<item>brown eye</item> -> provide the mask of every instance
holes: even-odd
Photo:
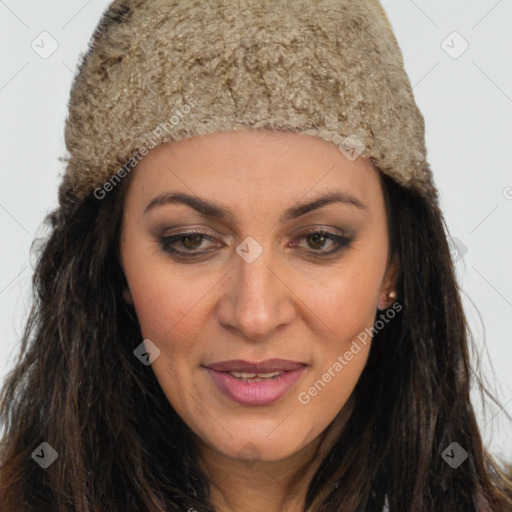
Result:
[[[204,241],[215,241],[214,237],[200,232],[187,232],[169,236],[163,236],[159,238],[159,243],[163,251],[178,257],[191,258],[203,255],[211,251],[215,246],[219,246],[221,244],[212,244],[212,247],[204,246]]]
[[[307,248],[306,251],[319,257],[332,255],[338,253],[347,248],[350,247],[352,240],[346,236],[332,233],[325,231],[316,231],[302,235],[298,240],[305,240],[307,244]],[[333,248],[330,250],[322,250],[329,244]],[[298,246],[300,244],[295,243],[294,246]]]
[[[182,237],[181,242],[182,244],[186,249],[193,250],[197,249],[202,241],[203,237],[202,235],[194,234],[194,235]]]
[[[326,242],[326,240],[330,239],[330,237],[326,237],[325,234],[321,233],[312,233],[314,234],[307,235],[307,239],[309,246],[315,249],[322,249]]]

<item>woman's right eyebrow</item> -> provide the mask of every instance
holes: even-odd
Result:
[[[181,192],[175,192],[173,193],[164,193],[157,196],[151,200],[144,210],[144,215],[149,211],[157,207],[172,204],[184,204],[194,209],[205,216],[215,218],[221,221],[236,224],[235,218],[233,214],[230,210],[219,204],[209,200]],[[285,222],[299,217],[324,206],[335,203],[342,203],[354,206],[359,209],[367,209],[365,205],[353,195],[346,192],[337,191],[324,193],[307,202],[298,203],[287,209],[281,217],[279,222]]]

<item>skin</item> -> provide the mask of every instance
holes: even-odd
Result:
[[[347,351],[358,335],[373,326],[376,311],[390,305],[385,292],[394,289],[398,265],[389,258],[389,241],[384,196],[377,168],[362,156],[351,162],[335,145],[314,137],[287,132],[234,131],[194,137],[157,146],[141,161],[133,173],[125,201],[121,235],[121,262],[128,284],[123,296],[135,308],[144,339],[150,339],[161,351],[152,368],[171,405],[193,431],[200,455],[200,464],[212,483],[211,502],[221,511],[300,511],[308,484],[323,456],[344,424],[352,407],[351,394],[365,365],[372,341],[362,348],[306,405],[298,400],[299,393],[306,392]],[[203,364],[232,359],[261,360],[279,358],[307,363],[308,367],[292,390],[272,404],[255,406],[237,404],[219,392]],[[203,215],[185,204],[169,203],[144,210],[161,193],[181,192],[216,202],[232,213],[232,220],[221,220]],[[359,208],[348,202],[330,203],[284,223],[280,219],[286,209],[312,200],[324,192],[340,192],[351,195],[365,207]],[[193,259],[181,259],[163,250],[160,237],[185,233],[192,228],[214,236],[214,240],[197,238],[176,240],[170,247],[189,253],[207,251]],[[248,237],[255,238],[263,252],[249,264],[235,250]],[[336,239],[315,237],[309,233],[326,229],[351,240],[338,254],[320,256],[338,247]],[[250,462],[241,456],[251,445],[256,460]]]

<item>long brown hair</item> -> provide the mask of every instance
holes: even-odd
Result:
[[[150,366],[143,366],[132,352],[143,341],[135,312],[121,297],[125,279],[118,260],[120,224],[126,188],[130,180],[126,179],[101,201],[91,195],[74,208],[65,201],[45,219],[51,231],[40,253],[33,278],[34,302],[21,343],[20,358],[6,380],[0,396],[0,417],[3,433],[0,454],[0,511],[116,512],[132,510],[153,512],[193,510],[200,512],[215,512],[208,500],[209,483],[198,465],[190,431],[168,402]],[[381,512],[387,495],[391,512],[510,512],[512,508],[512,482],[484,448],[470,400],[470,387],[474,378],[469,359],[470,336],[461,304],[442,214],[437,206],[382,175],[388,210],[392,251],[399,259],[401,268],[397,289],[402,308],[393,320],[375,333],[367,363],[354,391],[355,407],[341,435],[325,458],[309,485],[304,510],[311,512]],[[44,470],[30,456],[43,441],[49,443],[58,453],[57,461]],[[468,458],[454,470],[441,454],[454,441],[468,453]],[[482,392],[488,392],[480,380],[476,381]]]

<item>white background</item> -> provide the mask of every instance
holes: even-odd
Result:
[[[512,414],[512,229],[512,172],[509,155],[512,144],[512,0],[382,0],[402,50],[417,103],[425,118],[428,159],[434,172],[448,226],[459,248],[458,275],[467,311],[482,359],[482,370],[507,411]],[[105,0],[0,0],[0,229],[0,381],[12,365],[29,305],[31,273],[30,244],[38,234],[43,217],[57,205],[57,188],[63,167],[58,158],[64,156],[63,130],[69,92],[80,53],[84,51],[95,26],[109,2]],[[479,408],[479,419],[485,442],[494,454],[512,462],[512,423],[506,422],[504,412],[494,405],[483,415]],[[50,50],[50,38],[39,35],[46,30],[59,44],[57,50],[45,60],[31,48],[32,41]]]

